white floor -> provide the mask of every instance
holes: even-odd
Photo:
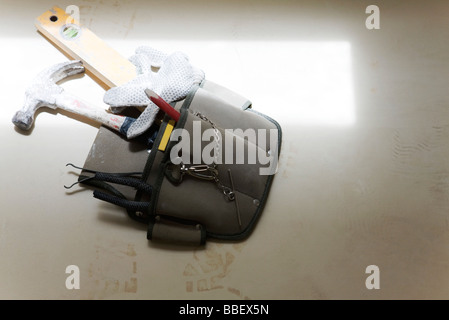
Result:
[[[265,210],[253,233],[246,241],[234,244],[209,242],[205,248],[196,250],[157,246],[146,241],[146,228],[131,221],[122,210],[92,198],[92,192],[79,187],[66,191],[62,186],[76,181],[75,171],[64,166],[69,162],[82,165],[98,130],[98,125],[63,113],[43,111],[38,113],[33,131],[26,135],[14,128],[11,118],[22,105],[25,88],[41,69],[67,59],[35,30],[33,19],[54,5],[54,1],[22,1],[3,0],[0,5],[0,40],[2,111],[0,118],[0,175],[2,179],[0,189],[0,299],[399,299],[449,299],[449,136],[449,2],[443,1],[288,1],[181,1],[177,4],[155,1],[59,1],[58,6],[78,5],[81,22],[125,56],[130,56],[138,45],[149,45],[168,52],[179,50],[188,54],[193,63],[204,70],[207,78],[236,91],[252,100],[254,108],[276,119],[283,127],[283,141],[279,167]],[[101,106],[104,90],[88,76],[63,83],[65,89]],[[65,268],[74,264],[80,269],[80,290],[67,290]],[[371,16],[364,10],[375,3],[380,11],[380,29],[368,30],[364,22]],[[376,273],[366,273],[367,266],[378,266],[379,277],[372,281]],[[367,284],[378,281],[380,289],[367,289]]]

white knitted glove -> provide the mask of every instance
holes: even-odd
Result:
[[[137,68],[137,77],[129,82],[121,86],[112,88],[105,93],[104,98],[104,102],[110,106],[113,112],[120,112],[123,108],[131,106],[138,107],[146,107],[145,109],[132,125],[128,128],[127,135],[128,138],[133,138],[145,132],[152,124],[159,110],[157,106],[149,100],[144,91],[147,87],[152,90],[168,103],[183,99],[195,85],[199,85],[203,81],[205,76],[203,71],[191,65],[186,55],[180,52],[176,52],[169,55],[152,48],[143,46],[138,48],[133,56],[129,59]]]

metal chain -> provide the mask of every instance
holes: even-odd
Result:
[[[194,116],[196,116],[200,118],[202,120],[207,122],[211,125],[214,130],[215,138],[215,146],[214,161],[215,165],[218,161],[218,157],[220,154],[220,134],[214,123],[204,115],[201,113],[197,111],[195,111]]]
[[[207,122],[211,125],[214,130],[215,136],[215,146],[214,163],[210,165],[195,165],[188,167],[181,163],[181,174],[188,174],[194,177],[205,180],[210,180],[214,181],[221,190],[228,200],[232,201],[235,200],[235,195],[232,189],[226,186],[220,181],[217,168],[218,157],[220,154],[220,133],[217,128],[215,124],[209,119],[201,113],[197,111],[193,114],[198,117],[202,120]]]

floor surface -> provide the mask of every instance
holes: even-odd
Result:
[[[253,108],[275,118],[284,130],[279,166],[266,207],[253,233],[247,240],[237,243],[210,242],[203,248],[174,248],[152,244],[146,240],[146,228],[130,220],[123,210],[92,198],[91,191],[78,186],[67,192],[63,186],[77,181],[77,171],[66,167],[66,163],[83,164],[98,130],[98,124],[49,109],[38,112],[33,130],[26,134],[14,128],[11,118],[22,105],[26,87],[41,69],[67,59],[35,30],[33,20],[54,5],[54,1],[21,1],[3,0],[0,5],[0,17],[2,112],[0,118],[0,174],[2,181],[0,188],[0,299],[449,299],[449,261],[449,77],[449,1],[373,1],[361,0],[267,1],[189,1],[171,2],[134,0],[100,1],[58,1],[59,7],[78,5],[82,23],[126,57],[130,56],[139,45],[149,45],[167,52],[179,50],[187,53],[193,63],[204,70],[207,78],[245,96],[253,102]],[[62,84],[65,89],[101,107],[104,91],[88,75]],[[72,265],[79,267],[80,290],[66,289],[66,268]],[[369,5],[376,5],[380,12],[367,11]],[[366,28],[378,22],[379,29]]]

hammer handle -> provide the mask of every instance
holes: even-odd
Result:
[[[112,114],[101,108],[93,106],[90,104],[67,92],[64,92],[57,96],[55,105],[59,108],[69,112],[83,116],[105,125],[110,128],[114,129],[120,132],[121,127],[128,117]]]

